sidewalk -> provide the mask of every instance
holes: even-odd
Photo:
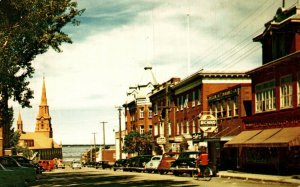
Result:
[[[285,183],[292,184],[298,184],[300,187],[300,175],[290,176],[269,175],[263,174],[258,174],[248,173],[233,171],[220,171],[217,173],[217,177],[224,178],[232,178],[246,180],[260,181],[267,182]]]

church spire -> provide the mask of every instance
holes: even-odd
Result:
[[[46,106],[47,104],[46,89],[45,83],[45,79],[43,76],[43,82],[42,91],[41,104],[42,106]]]
[[[23,132],[23,123],[21,117],[20,111],[19,111],[17,123],[17,131],[19,132]]]
[[[52,133],[53,135],[52,129],[51,118],[49,112],[49,106],[47,105],[46,88],[45,83],[45,79],[43,76],[42,94],[41,99],[41,103],[39,106],[39,111],[38,115],[36,119],[36,125],[35,132],[39,132],[44,133],[47,137],[52,138]]]

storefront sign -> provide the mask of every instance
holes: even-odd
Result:
[[[175,142],[183,142],[184,141],[184,137],[182,136],[175,136],[174,139]]]
[[[216,130],[217,126],[217,121],[216,117],[210,114],[203,114],[200,118],[199,120],[200,128],[202,131],[207,133],[208,132],[214,132]]]
[[[162,137],[158,137],[157,140],[156,138],[157,144],[162,145],[162,144],[166,144],[166,138],[161,136]]]

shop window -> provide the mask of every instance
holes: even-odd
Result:
[[[292,106],[292,76],[287,76],[280,79],[280,107],[281,109],[286,108],[291,108]]]

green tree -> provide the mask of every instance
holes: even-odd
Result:
[[[10,128],[9,121],[9,116],[8,112],[9,108],[8,101],[11,99],[18,102],[23,107],[30,107],[30,101],[33,97],[33,92],[29,87],[29,77],[31,79],[34,72],[34,67],[32,66],[32,62],[37,55],[44,53],[51,47],[57,52],[61,52],[60,47],[62,43],[72,43],[71,38],[61,30],[69,23],[75,25],[79,25],[79,21],[74,18],[82,14],[84,10],[78,10],[77,3],[67,0],[0,0],[0,127],[3,127],[4,131],[8,132]],[[4,134],[4,147],[7,148],[9,143],[8,138],[10,137]]]
[[[133,131],[124,137],[124,143],[123,152],[128,153],[138,153],[138,155],[140,155],[151,154],[152,150],[152,145],[151,141],[152,137],[150,132],[147,132],[143,134],[141,134],[135,131]]]

